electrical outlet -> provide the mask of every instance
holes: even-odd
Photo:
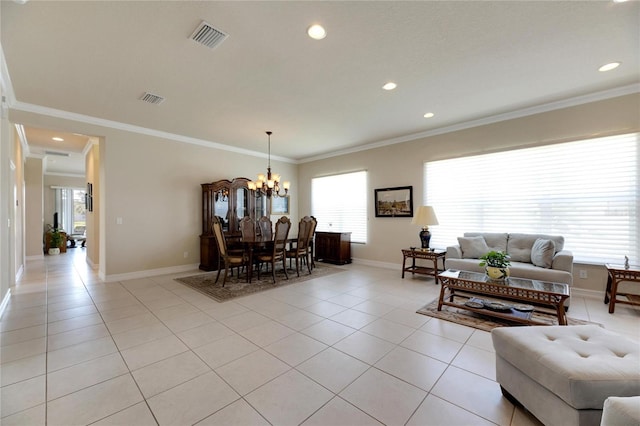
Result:
[[[184,258],[188,258],[188,253],[189,255],[188,251],[184,251],[183,256]]]
[[[580,270],[579,273],[579,277],[582,279],[587,279],[588,277],[587,271],[585,270]]]

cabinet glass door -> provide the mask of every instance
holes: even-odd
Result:
[[[228,232],[229,226],[229,200],[228,196],[218,192],[215,196],[214,211],[216,216],[218,216],[220,220],[223,225],[223,230]]]
[[[239,223],[242,218],[246,216],[251,216],[248,207],[248,188],[238,188],[236,191],[236,204],[235,202],[236,210],[236,227],[238,228],[233,231],[239,231],[239,227]]]

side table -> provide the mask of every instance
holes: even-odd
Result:
[[[607,284],[604,301],[605,304],[609,303],[609,313],[614,313],[616,303],[640,306],[640,294],[634,294],[617,292],[619,283],[626,281],[640,284],[640,265],[632,265],[627,269],[622,264],[605,264],[608,274]],[[626,299],[619,299],[618,296],[626,297]]]
[[[414,274],[430,275],[434,277],[436,285],[439,281],[438,276],[439,271],[444,271],[444,263],[446,252],[445,250],[427,249],[419,249],[402,249],[403,258],[402,273],[402,277],[404,280],[405,272],[410,272]],[[421,266],[416,266],[416,259],[424,259],[433,262],[433,267]],[[443,265],[443,269],[439,270],[438,267],[438,263],[439,259],[442,259]],[[406,262],[407,258],[411,258],[411,266],[406,266]]]

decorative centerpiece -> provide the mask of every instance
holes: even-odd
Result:
[[[509,276],[510,257],[504,252],[491,251],[479,258],[483,261],[478,265],[485,267],[485,273],[491,280],[498,281],[505,281]]]
[[[51,233],[50,240],[50,247],[48,251],[49,256],[50,255],[55,255],[60,254],[60,246],[62,242],[62,236],[58,230],[57,229],[53,229]]]

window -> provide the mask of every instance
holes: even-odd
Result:
[[[311,202],[312,215],[318,220],[317,231],[334,232],[351,232],[351,242],[366,243],[367,239],[367,171],[357,172],[316,178],[312,179]]]
[[[60,219],[59,227],[69,234],[84,234],[86,227],[85,192],[83,189],[79,189],[55,187],[55,211],[59,213]]]
[[[607,262],[623,263],[625,254],[636,264],[639,260],[639,232],[640,168],[639,133],[631,134],[425,163],[425,203],[434,206],[440,225],[433,229],[432,245],[444,247],[456,243],[456,238],[468,231],[542,233],[565,236],[565,249],[573,251],[575,261],[600,263]]]

